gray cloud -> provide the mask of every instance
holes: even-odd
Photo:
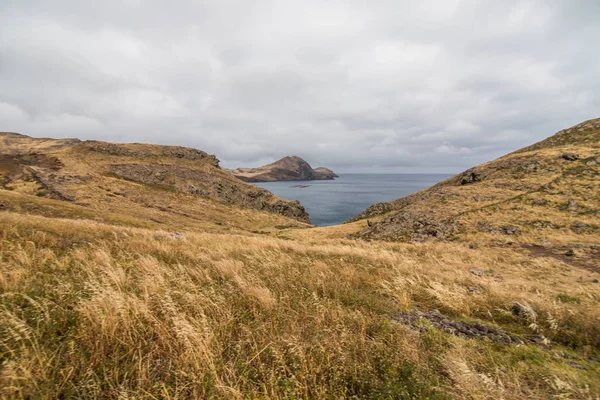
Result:
[[[310,1],[263,0],[255,1],[106,1],[101,2],[4,0],[0,17],[0,129],[38,136],[92,138],[115,141],[134,141],[193,146],[217,154],[225,167],[256,166],[292,154],[306,158],[311,164],[328,166],[341,171],[424,172],[456,172],[544,138],[562,128],[599,115],[600,105],[600,55],[594,50],[600,33],[600,2],[543,0],[490,2],[481,0],[455,0],[411,2],[394,0]]]

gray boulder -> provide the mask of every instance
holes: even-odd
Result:
[[[579,154],[570,152],[566,152],[562,154],[562,158],[569,161],[574,161],[579,159],[580,158]]]
[[[514,316],[520,319],[524,319],[531,322],[535,321],[537,318],[537,314],[533,308],[527,304],[524,304],[517,302],[512,306],[512,312]]]

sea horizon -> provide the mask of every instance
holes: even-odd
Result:
[[[373,204],[390,201],[403,197],[427,188],[454,175],[452,174],[422,173],[339,173],[339,177],[332,180],[314,180],[292,181],[258,182],[256,185],[268,190],[277,196],[287,200],[298,200],[310,215],[311,224],[318,226],[328,226],[340,224],[357,215]]]

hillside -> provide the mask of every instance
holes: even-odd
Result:
[[[321,167],[314,169],[304,160],[296,156],[287,156],[273,163],[257,168],[238,168],[232,171],[232,174],[242,180],[249,182],[291,181],[302,180],[331,180],[337,177],[335,173],[327,168]]]
[[[560,205],[566,197],[578,203],[566,213],[546,204],[514,203],[516,215],[540,206],[548,210],[545,219],[560,225],[576,220],[592,226],[597,216],[593,210],[597,193],[597,144],[586,140],[596,134],[595,121],[583,130],[586,141],[518,152],[474,169],[408,198],[373,207],[361,216],[382,229],[366,236],[367,220],[361,219],[339,226],[316,228],[277,213],[277,208],[258,209],[249,194],[256,189],[221,170],[215,157],[195,149],[137,144],[122,145],[100,142],[43,142],[18,136],[19,150],[7,151],[8,135],[0,135],[2,153],[0,199],[0,398],[97,398],[336,399],[594,399],[600,397],[600,272],[589,264],[595,235],[568,227],[512,230],[493,232],[474,230],[480,220],[501,225],[516,218],[503,203],[517,201],[519,191],[544,185],[553,192],[542,199]],[[402,210],[417,213],[430,208],[433,221],[441,220],[443,205],[461,224],[448,234],[427,235],[428,229],[384,238],[386,220]],[[522,245],[542,240],[575,246],[574,257]],[[495,196],[486,207],[465,220],[459,210],[488,197]],[[515,176],[521,157],[536,165]],[[566,150],[580,154],[577,160],[561,158]],[[356,233],[375,240],[347,239]],[[233,199],[230,188],[234,183],[240,193]],[[36,146],[35,155],[22,150]],[[418,207],[417,199],[428,202]]]
[[[371,226],[366,226],[354,236],[370,240],[422,241],[427,240],[445,240],[470,242],[475,246],[479,244],[512,245],[526,245],[534,252],[559,257],[571,254],[565,258],[592,267],[600,265],[600,162],[600,119],[594,119],[561,131],[541,142],[468,170],[430,188],[401,199],[374,205],[350,221],[369,219]]]
[[[202,151],[184,147],[141,144],[120,144],[92,141],[36,139],[21,135],[0,133],[0,183],[3,188],[18,193],[69,201],[76,205],[99,211],[122,212],[137,212],[146,220],[162,220],[184,217],[196,218],[211,223],[227,223],[227,213],[241,209],[265,211],[281,215],[302,222],[309,222],[309,216],[298,202],[279,199],[266,190],[241,182],[220,168],[216,158]],[[204,218],[200,215],[206,207],[222,209],[223,217],[219,222]],[[285,225],[291,223],[282,219],[281,224]]]
[[[45,153],[70,147],[81,142],[79,139],[62,139],[40,138],[32,138],[28,136],[16,133],[8,132],[0,132],[0,153],[3,155],[15,155],[37,153]]]

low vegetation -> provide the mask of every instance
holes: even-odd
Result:
[[[587,398],[599,393],[600,299],[596,273],[584,273],[553,259],[533,259],[505,249],[468,249],[464,245],[441,243],[414,244],[370,243],[340,239],[318,240],[287,240],[264,235],[182,232],[176,235],[158,230],[111,225],[87,220],[59,219],[0,212],[0,339],[0,386],[4,398],[252,398],[548,398],[552,397]],[[398,312],[414,309],[435,309],[457,320],[480,321],[524,338],[543,334],[547,342],[507,345],[487,340],[463,338],[429,327],[423,333],[397,321]],[[538,314],[536,321],[519,321],[510,311],[516,301],[530,304]],[[468,270],[475,265],[486,269],[481,277]]]
[[[493,180],[486,165],[456,178],[453,184],[391,203],[375,206],[361,219],[337,227],[311,228],[300,218],[285,217],[286,208],[241,207],[220,197],[219,184],[246,185],[238,201],[253,203],[252,187],[215,171],[216,159],[203,153],[176,148],[114,146],[92,141],[106,151],[81,150],[91,144],[45,140],[36,144],[36,155],[5,151],[0,167],[0,310],[0,399],[64,398],[173,399],[201,398],[322,399],[596,399],[600,397],[600,283],[598,235],[596,147],[578,145],[578,160],[560,159],[563,149],[536,148],[551,163],[569,163],[551,172],[557,176],[544,189],[522,194],[514,185],[528,188],[541,178],[527,175],[512,183],[504,175],[515,171],[498,169]],[[401,242],[355,240],[369,232],[391,232],[375,226],[392,222]],[[172,173],[156,183],[144,166],[167,165]],[[444,203],[457,224],[451,230],[435,216]],[[192,179],[214,193],[205,197],[188,191]],[[460,208],[466,198],[480,206],[466,212]],[[429,204],[432,218],[412,217]],[[218,180],[201,181],[198,171],[220,176]],[[17,136],[19,145],[26,147],[27,137]],[[432,226],[444,234],[431,238]],[[415,196],[430,203],[413,203]],[[562,146],[565,138],[550,142]],[[265,197],[272,206],[278,199]]]

